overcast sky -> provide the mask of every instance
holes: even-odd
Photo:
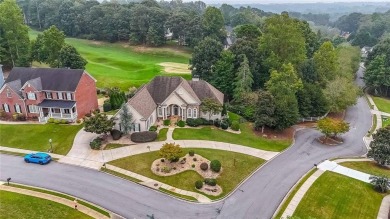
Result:
[[[390,2],[390,0],[384,0],[380,1],[376,0],[202,0],[206,3],[220,3],[237,4],[256,3],[263,4],[276,3],[274,4],[281,3],[323,3],[342,2]],[[194,0],[183,0],[186,2],[192,1]]]

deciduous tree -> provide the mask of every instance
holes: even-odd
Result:
[[[202,100],[201,109],[202,112],[207,113],[208,113],[209,117],[209,121],[210,119],[212,114],[220,113],[222,110],[222,105],[215,100],[210,98],[206,98]]]
[[[318,81],[321,85],[325,86],[327,81],[333,80],[336,76],[338,67],[338,62],[337,54],[334,48],[332,43],[329,41],[325,41],[321,46],[317,52],[315,52],[313,60],[317,75],[318,75]]]
[[[340,134],[345,133],[349,131],[349,124],[345,122],[342,120],[333,119],[326,117],[328,118],[326,118],[319,120],[317,126],[320,131],[328,138],[329,137],[335,137]]]
[[[173,143],[166,143],[160,148],[159,155],[162,157],[172,162],[173,162],[177,161],[180,157],[182,152],[182,150],[180,147],[180,145]]]
[[[208,81],[212,81],[212,66],[219,60],[221,53],[223,49],[223,45],[218,41],[209,37],[207,37],[199,43],[194,49],[193,55],[191,60],[190,60],[192,72],[192,76],[197,76],[202,79]]]
[[[106,134],[111,131],[115,123],[114,124],[114,119],[112,118],[109,119],[106,114],[102,113],[97,113],[88,118],[88,117],[85,118],[84,125],[84,129],[86,132],[90,132],[98,134]]]
[[[5,0],[0,3],[0,57],[2,57],[1,61],[2,63],[11,67],[16,66],[30,66],[30,44],[28,34],[28,27],[24,23],[23,14],[21,9],[17,5],[15,0]]]
[[[341,77],[336,77],[334,80],[329,82],[326,87],[324,91],[324,94],[326,98],[329,105],[329,108],[331,112],[340,112],[346,109],[347,107],[352,105],[356,103],[357,98],[360,91],[358,87],[351,81],[345,78]]]
[[[80,69],[85,69],[85,64],[86,66],[87,62],[78,52],[75,47],[72,46],[68,44],[65,44],[61,49],[59,55],[58,61],[60,69],[61,68]]]
[[[274,119],[275,114],[275,110],[276,106],[275,105],[274,98],[270,92],[266,91],[260,91],[258,96],[257,109],[256,107],[255,118],[255,129],[261,128],[262,133],[264,132],[264,128],[265,126],[272,127],[275,125],[275,117]]]
[[[389,165],[390,163],[390,126],[388,126],[378,130],[376,134],[373,135],[373,140],[370,145],[370,149],[367,155],[369,158],[373,158],[378,164],[383,165]]]

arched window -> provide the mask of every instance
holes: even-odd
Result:
[[[197,109],[195,107],[193,110],[193,118],[197,118]]]
[[[187,111],[187,118],[192,118],[192,109],[189,108]]]

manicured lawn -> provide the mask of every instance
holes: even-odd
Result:
[[[74,138],[77,133],[83,126],[81,125],[69,125],[47,124],[44,125],[36,124],[6,125],[0,124],[0,145],[3,146],[23,149],[39,151],[46,151],[50,148],[49,139],[52,139],[52,143],[54,151],[54,153],[59,154],[65,155],[68,153],[72,146]]]
[[[209,149],[192,149],[198,154],[210,160],[218,159],[222,164],[223,171],[217,179],[217,183],[223,188],[223,192],[219,197],[209,196],[209,198],[216,199],[225,196],[230,192],[244,179],[264,162],[262,159],[243,154],[226,151]],[[159,158],[158,151],[146,153],[115,160],[108,163],[121,168],[126,169],[170,185],[185,190],[197,192],[194,186],[195,181],[204,179],[195,171],[187,171],[171,176],[156,176],[151,170],[151,165],[153,161]],[[183,151],[183,155],[188,152],[191,148],[185,148]]]
[[[167,137],[167,134],[168,128],[162,128],[159,132],[156,141],[165,141]]]
[[[376,97],[372,96],[373,100],[374,100],[375,104],[379,110],[383,112],[390,113],[390,99],[385,98],[381,97]]]
[[[301,218],[305,218],[338,219],[361,219],[376,218],[383,198],[387,194],[382,194],[375,191],[370,184],[359,181],[339,174],[327,171],[316,180],[305,195],[299,204],[294,214],[294,216]]]
[[[137,87],[150,81],[155,75],[171,75],[163,72],[163,67],[157,64],[164,62],[171,62],[188,64],[191,55],[190,52],[170,46],[155,48],[132,47],[125,43],[110,43],[72,38],[67,38],[65,42],[75,47],[78,51],[88,62],[86,66],[86,70],[97,79],[97,87],[103,88],[106,87],[118,87],[123,90],[127,91],[130,87],[135,86]],[[31,30],[30,32],[30,38],[35,38],[39,32]],[[191,74],[174,74],[190,78]]]
[[[204,127],[200,129],[182,128],[176,128],[173,133],[173,138],[176,140],[204,140],[217,141],[236,144],[242,145],[264,150],[273,151],[281,151],[288,147],[291,143],[291,141],[285,140],[269,140],[255,134],[252,130],[252,125],[249,123],[241,123],[240,126],[241,134],[236,134],[225,131],[218,129],[214,126]]]
[[[385,127],[390,125],[390,118],[386,118],[385,120],[382,116],[382,127]]]
[[[92,218],[70,207],[51,201],[39,198],[16,193],[1,190],[0,193],[0,212],[1,218],[54,218],[73,219]]]
[[[369,174],[374,175],[380,176],[378,175],[384,175],[390,178],[390,168],[383,167],[376,164],[376,162],[372,162],[368,161],[369,162],[347,162],[339,163],[343,166],[356,170]]]

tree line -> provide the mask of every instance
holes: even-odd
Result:
[[[7,68],[11,68],[15,66],[29,67],[33,61],[37,61],[41,63],[46,63],[52,67],[61,68],[84,69],[87,62],[77,51],[74,47],[65,43],[65,37],[64,33],[54,26],[52,26],[38,35],[36,39],[30,41],[28,33],[28,26],[24,24],[23,15],[22,11],[18,6],[14,0],[5,0],[0,3],[0,62]]]
[[[352,45],[360,46],[361,47],[368,46],[372,47],[382,40],[390,37],[389,33],[390,31],[390,9],[388,12],[382,13],[364,14],[355,12],[341,17],[335,22],[335,27],[336,27],[343,31],[350,32],[351,34],[348,39],[348,41],[352,41]]]
[[[214,38],[206,37],[195,47],[191,61],[193,77],[198,77],[209,82],[223,92],[229,103],[229,110],[237,113],[254,122],[257,128],[267,126],[272,128],[283,129],[294,124],[302,117],[321,116],[328,112],[340,112],[355,103],[359,90],[353,83],[354,74],[359,65],[360,50],[344,44],[336,48],[330,41],[322,39],[320,35],[313,32],[308,23],[291,17],[286,13],[266,18],[263,25],[246,24],[238,26],[233,31],[238,40],[229,49],[225,50],[222,44]],[[346,51],[350,55],[346,56],[342,53]]]

